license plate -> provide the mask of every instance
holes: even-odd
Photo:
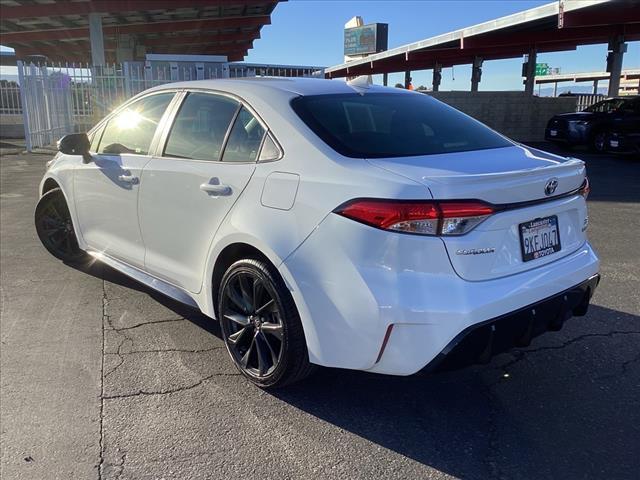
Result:
[[[551,137],[552,135],[553,137],[557,136],[557,132],[558,134],[557,130],[550,130],[549,132]]]
[[[520,224],[519,229],[523,261],[526,262],[547,256],[560,251],[561,248],[557,216],[552,216],[541,218]]]

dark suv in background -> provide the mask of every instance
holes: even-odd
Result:
[[[635,151],[638,147],[638,140],[640,133],[640,96],[611,98],[594,104],[580,112],[557,115],[550,119],[545,130],[545,140],[556,143],[560,143],[570,147],[576,145],[587,145],[595,151],[602,152],[607,150],[620,151]]]

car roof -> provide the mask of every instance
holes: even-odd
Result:
[[[251,93],[256,94],[260,92],[267,94],[271,92],[287,93],[291,96],[303,96],[328,94],[382,92],[402,92],[411,93],[406,90],[402,89],[363,84],[362,82],[351,83],[340,80],[333,80],[314,78],[257,77],[245,77],[243,78],[202,80],[181,82],[166,84],[150,89],[155,91],[159,90],[181,88],[201,89],[219,91],[223,91],[240,95]]]

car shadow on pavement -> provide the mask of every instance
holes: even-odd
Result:
[[[221,334],[218,322],[205,315],[200,311],[190,306],[177,301],[158,292],[131,278],[108,266],[98,261],[95,261],[88,264],[69,264],[69,266],[99,279],[144,293],[165,307],[171,310],[181,317],[197,325],[205,330],[221,339]]]
[[[362,439],[450,475],[466,479],[503,478],[634,478],[640,463],[640,316],[592,305],[587,316],[569,321],[579,325],[579,335],[571,325],[564,331],[545,335],[535,340],[531,346],[494,357],[490,364],[444,373],[419,373],[409,377],[395,377],[345,370],[322,368],[306,381],[268,393],[279,400]],[[77,268],[95,277],[146,293],[161,304],[216,337],[222,337],[217,323],[198,311],[158,293],[104,265],[96,263],[91,266]],[[344,442],[353,441],[353,437],[346,434]],[[625,328],[612,330],[614,324]]]
[[[588,317],[573,322],[612,318],[628,327],[621,331],[591,332],[569,338],[561,333],[549,334],[538,339],[529,347],[495,357],[490,364],[447,373],[425,374],[419,373],[410,377],[393,377],[342,370],[323,369],[308,381],[271,394],[303,411],[387,449],[458,478],[591,478],[603,475],[607,478],[633,478],[640,464],[640,317],[592,305]]]

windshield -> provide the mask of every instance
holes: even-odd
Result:
[[[618,110],[626,101],[622,99],[611,99],[598,102],[583,110],[589,112],[602,113],[606,113],[612,111]]]
[[[454,109],[423,94],[389,93],[368,93],[363,95],[355,93],[297,97],[292,102],[292,107],[305,123],[326,143],[338,152],[346,156],[358,158],[373,158],[427,155],[505,147],[512,145],[509,141],[482,124]]]

